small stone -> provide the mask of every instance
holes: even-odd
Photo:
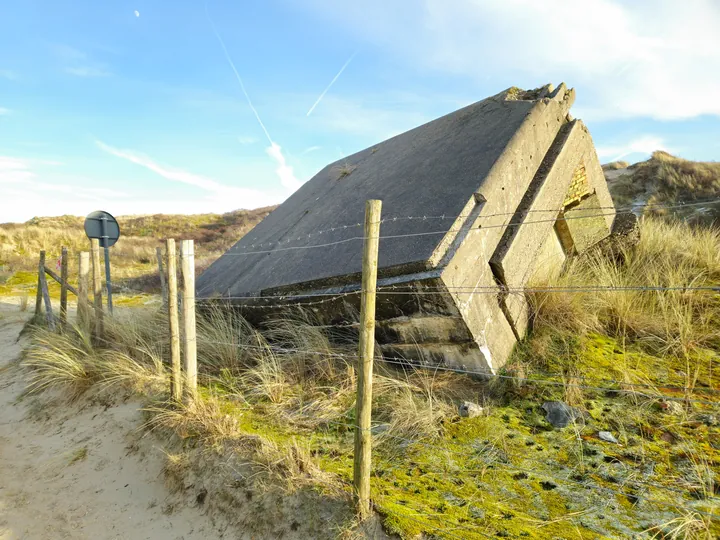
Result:
[[[559,428],[563,428],[575,420],[583,417],[582,411],[576,408],[570,406],[563,402],[557,401],[543,403],[542,407],[546,414],[546,420],[553,426]]]
[[[708,426],[716,426],[719,422],[718,417],[712,414],[700,414],[695,418],[699,421]]]
[[[483,408],[476,404],[467,401],[462,403],[459,407],[459,415],[462,417],[472,418],[480,416],[483,412]]]
[[[679,416],[684,414],[685,410],[683,406],[679,402],[675,401],[662,401],[660,404],[660,408],[667,413],[670,414]]]
[[[598,437],[602,440],[608,442],[617,444],[619,441],[615,438],[611,432],[606,431],[602,431],[598,433]]]

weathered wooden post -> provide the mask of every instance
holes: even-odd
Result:
[[[55,326],[47,281],[45,274],[45,265],[46,255],[44,249],[40,253],[40,260],[38,269],[39,275],[39,288],[45,305],[46,317],[46,321],[48,326],[51,330],[55,330]]]
[[[87,252],[81,252],[79,255],[79,268],[78,291],[77,318],[78,325],[84,332],[88,332],[90,319],[88,287],[89,283],[90,254]]]
[[[382,200],[367,200],[365,214],[361,301],[358,371],[355,430],[354,473],[354,486],[360,518],[365,520],[370,514],[371,433],[372,381],[375,338],[375,311],[380,221]]]
[[[102,284],[100,260],[99,240],[96,238],[91,238],[92,269],[93,291],[93,297],[95,316],[95,320],[94,331],[96,339],[104,339],[104,320],[102,293]]]
[[[156,249],[156,256],[158,265],[158,269],[161,285],[161,291],[163,306],[167,306],[167,284],[164,271],[163,264],[163,260],[162,249],[158,246]]]
[[[63,330],[67,324],[67,305],[68,289],[67,285],[68,275],[68,250],[64,245],[61,252],[61,280],[60,287],[61,285],[60,306],[60,323]]]
[[[185,397],[189,400],[194,400],[197,389],[197,355],[195,301],[195,275],[194,244],[193,240],[183,240],[181,244],[181,268],[183,283],[182,307],[183,313],[183,340],[185,379]]]
[[[168,306],[171,360],[171,395],[174,400],[180,401],[182,397],[182,380],[180,352],[179,330],[177,300],[177,277],[176,254],[175,239],[167,239],[166,244],[168,283]]]
[[[45,252],[43,249],[40,253],[38,271],[37,289],[36,294],[35,316],[36,320],[41,315],[42,309],[42,303],[43,299],[42,294],[41,277],[44,273],[45,263]]]

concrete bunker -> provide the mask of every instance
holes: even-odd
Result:
[[[326,166],[214,263],[197,279],[198,298],[216,298],[252,308],[245,312],[256,322],[276,312],[278,305],[321,300],[312,307],[322,321],[334,324],[359,305],[362,240],[363,203],[368,199],[383,199],[379,263],[376,337],[385,356],[400,357],[419,365],[440,365],[492,374],[505,364],[518,340],[527,333],[529,314],[523,289],[532,281],[561,269],[567,257],[591,246],[609,235],[616,212],[587,127],[569,114],[576,93],[563,84],[527,91],[511,88]]]

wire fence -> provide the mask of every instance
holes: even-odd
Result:
[[[341,349],[318,350],[309,345],[297,347],[271,341],[253,344],[235,340],[208,339],[194,334],[194,305],[215,306],[224,311],[251,309],[296,309],[313,308],[333,302],[356,301],[364,294],[372,293],[380,298],[402,298],[435,299],[449,296],[501,295],[556,294],[583,294],[635,292],[645,294],[718,294],[720,286],[695,282],[684,285],[641,285],[525,286],[521,283],[510,286],[503,284],[468,286],[455,286],[415,284],[389,284],[362,290],[359,284],[341,287],[337,290],[319,290],[295,294],[255,295],[227,294],[212,298],[194,299],[194,273],[190,293],[186,283],[182,299],[184,319],[192,312],[192,326],[184,320],[183,350],[219,345],[236,348],[242,354],[288,356],[302,355],[335,359],[357,368],[364,361],[373,360],[399,371],[422,369],[433,373],[446,372],[482,380],[492,379],[513,382],[518,386],[596,392],[608,396],[624,396],[650,403],[673,402],[683,404],[687,409],[698,406],[704,411],[720,412],[720,402],[712,399],[720,390],[712,386],[712,380],[679,385],[667,381],[655,383],[645,379],[635,382],[632,375],[624,379],[587,377],[562,371],[549,371],[526,376],[503,371],[482,370],[406,358],[395,353],[362,355],[345,352]],[[699,503],[715,507],[720,499],[714,495],[712,486],[698,486],[688,481],[677,481],[675,486],[652,481],[650,474],[639,477],[629,474],[615,489],[597,481],[592,471],[584,471],[585,479],[573,478],[570,469],[559,472],[548,471],[546,466],[527,466],[524,459],[500,459],[483,455],[483,448],[443,438],[437,443],[402,436],[385,431],[378,432],[384,425],[377,423],[368,428],[336,418],[323,420],[324,425],[342,428],[351,432],[376,434],[382,449],[372,471],[399,471],[406,467],[405,459],[401,465],[382,452],[383,441],[394,441],[402,445],[407,459],[420,448],[436,460],[424,467],[426,474],[445,476],[461,469],[469,451],[488,475],[521,473],[532,479],[543,479],[582,488],[598,497],[609,496],[622,497],[673,510],[687,509],[712,520],[720,520],[720,514],[698,507]],[[382,234],[372,238],[383,240],[446,235],[462,231],[475,232],[498,228],[516,227],[574,219],[590,219],[638,211],[638,206],[626,210],[604,207],[578,216],[563,216],[560,209],[528,210],[537,213],[548,213],[552,218],[514,222],[517,211],[484,215],[471,214],[456,216],[401,216],[381,219],[381,224],[409,221],[429,222],[449,219],[454,222],[450,228],[399,234]],[[247,251],[230,250],[225,256],[261,255],[296,250],[322,249],[349,242],[370,240],[364,234],[308,245],[289,245],[330,234],[352,232],[364,224],[356,223],[274,242],[252,243]],[[468,532],[485,538],[494,536],[478,524],[472,526],[457,522],[450,523],[446,517],[407,505],[409,513],[402,517],[417,521],[425,532],[434,531],[447,538],[466,538]],[[362,331],[365,323],[351,320],[333,324],[320,324],[311,328],[329,331],[344,328]],[[641,205],[654,210],[671,209],[718,203],[720,198],[673,205]],[[493,493],[493,481],[478,480],[480,488]],[[710,490],[700,501],[692,498],[698,488]],[[673,502],[655,496],[659,492],[678,496]],[[487,218],[512,216],[501,223],[486,223]],[[179,346],[172,361],[173,370],[179,369]],[[467,218],[475,220],[470,227],[453,225]],[[463,319],[463,315],[439,313],[442,318]],[[192,265],[192,254],[192,250],[183,255],[185,264]],[[143,355],[148,355],[148,348],[131,347]],[[383,501],[383,494],[376,491],[372,496],[378,501]],[[109,346],[113,346],[99,334],[97,339]],[[312,412],[307,412],[304,420],[313,421]],[[572,420],[580,424],[582,416]],[[190,270],[183,269],[185,279]],[[389,321],[377,321],[381,326]]]
[[[233,248],[227,254],[232,255],[245,255],[270,253],[274,251],[286,251],[292,249],[303,249],[320,248],[353,241],[363,240],[364,236],[355,236],[337,241],[310,245],[296,246],[287,246],[293,242],[300,242],[337,232],[359,229],[364,225],[360,222],[339,225],[299,236],[294,236],[281,240],[257,242],[258,237],[253,237],[248,240],[250,243],[245,250]],[[619,214],[635,214],[640,210],[674,210],[684,208],[690,208],[720,203],[720,198],[710,198],[703,200],[672,204],[662,203],[643,203],[626,207],[598,206],[588,210],[587,214],[568,218],[557,215],[563,211],[563,207],[548,209],[528,209],[525,213],[541,213],[554,215],[550,221],[602,217]],[[408,221],[420,222],[454,220],[462,220],[476,216],[472,214],[460,214],[458,215],[422,216],[402,216],[386,217],[380,220],[380,224],[387,224]],[[445,234],[462,230],[448,229],[446,230],[420,233],[405,235],[381,236],[381,238],[394,238],[411,237],[421,235],[434,235]],[[486,220],[498,217],[516,216],[516,211],[494,213],[477,215],[478,220]],[[549,220],[533,220],[524,222],[516,222],[496,224],[489,228],[504,227],[508,225],[519,226],[525,224],[544,223]],[[277,249],[256,251],[255,248],[269,248],[277,245]],[[606,212],[597,213],[598,209]]]

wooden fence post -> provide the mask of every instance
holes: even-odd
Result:
[[[94,237],[91,241],[92,271],[94,309],[95,320],[94,331],[96,339],[104,339],[104,320],[102,293],[102,272],[100,264],[100,257],[99,240]]]
[[[55,330],[55,324],[49,293],[47,281],[45,274],[45,261],[46,257],[44,249],[40,253],[40,262],[38,267],[40,287],[41,292],[45,306],[46,316],[46,321],[48,326],[51,330]]]
[[[179,326],[178,318],[177,297],[177,277],[176,254],[175,239],[167,239],[166,244],[168,283],[168,307],[171,357],[171,395],[174,400],[180,401],[182,397],[182,379],[180,353]]]
[[[163,259],[162,250],[159,246],[156,249],[156,255],[158,266],[158,270],[160,278],[161,286],[161,291],[163,306],[167,306],[167,284],[164,271],[163,264]]]
[[[89,281],[90,253],[86,252],[80,252],[79,257],[78,301],[77,308],[77,319],[78,325],[83,331],[88,332],[89,330],[90,317],[88,289]]]
[[[64,245],[61,252],[61,276],[60,315],[60,323],[63,330],[67,324],[67,303],[68,289],[67,285],[68,275],[68,250]]]
[[[41,275],[44,275],[45,259],[45,251],[41,249],[40,253],[38,271],[37,289],[36,294],[35,316],[36,320],[41,315],[42,309],[42,303],[43,299],[42,294]]]
[[[181,268],[183,283],[183,299],[182,303],[184,332],[183,337],[184,364],[185,372],[185,395],[188,400],[194,400],[197,389],[197,354],[196,331],[195,298],[195,275],[194,240],[183,240],[181,246]]]
[[[362,273],[361,307],[356,410],[354,464],[354,486],[360,518],[364,519],[370,516],[371,431],[372,384],[375,337],[375,309],[380,223],[382,200],[367,200],[365,209],[364,246]]]

